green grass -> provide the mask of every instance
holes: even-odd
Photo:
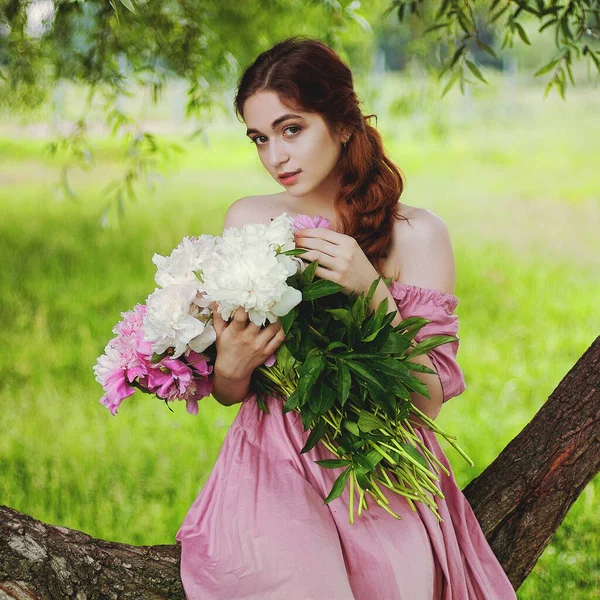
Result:
[[[88,174],[76,172],[71,182],[81,201],[57,200],[50,191],[58,177],[60,161],[38,155],[47,140],[15,136],[0,138],[0,249],[5,263],[0,271],[0,331],[5,349],[0,359],[0,393],[3,409],[0,419],[0,502],[47,522],[82,530],[96,537],[137,544],[174,543],[174,535],[209,474],[237,407],[226,408],[206,398],[197,417],[188,416],[182,403],[169,412],[164,404],[141,394],[125,401],[115,418],[98,402],[101,392],[91,370],[121,313],[154,291],[152,253],[167,253],[185,234],[219,233],[226,207],[240,196],[277,191],[279,187],[265,176],[253,148],[244,139],[241,125],[220,122],[211,127],[210,147],[195,141],[159,190],[128,206],[121,229],[98,227],[102,187],[120,171],[117,142],[96,138],[97,167]],[[600,120],[586,92],[572,93],[567,104],[522,90],[510,111],[492,88],[473,98],[468,113],[461,112],[461,99],[451,94],[443,110],[398,118],[379,113],[382,134],[392,156],[408,177],[404,203],[425,207],[442,216],[450,229],[456,255],[461,347],[458,355],[469,388],[445,406],[438,421],[453,434],[476,463],[472,469],[450,448],[445,446],[461,488],[482,471],[526,424],[599,333],[598,306],[600,292],[598,227],[597,144]],[[600,481],[597,477],[580,496],[518,594],[520,599],[592,599],[600,580],[597,502]]]

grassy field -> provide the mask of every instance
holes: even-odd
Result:
[[[73,186],[79,201],[58,200],[51,191],[59,175],[60,161],[40,156],[46,140],[43,133],[21,130],[8,115],[0,124],[0,253],[6,258],[0,273],[0,330],[4,348],[0,360],[0,502],[47,522],[82,530],[96,537],[137,544],[173,544],[176,531],[211,470],[228,427],[237,412],[206,398],[197,417],[189,416],[181,404],[170,413],[164,404],[140,395],[126,400],[115,418],[98,402],[101,392],[91,370],[120,314],[154,290],[152,253],[168,253],[184,234],[219,233],[227,206],[241,196],[278,191],[279,187],[264,174],[254,149],[243,136],[242,125],[221,120],[208,127],[209,147],[199,140],[191,144],[154,195],[141,193],[137,203],[128,204],[121,228],[98,226],[102,186],[118,175],[123,161],[116,141],[103,137],[94,138],[97,166],[91,173],[74,173]],[[389,80],[382,95],[373,99],[385,145],[409,181],[402,201],[434,211],[447,222],[453,241],[457,266],[461,347],[459,357],[469,389],[444,407],[438,422],[455,435],[476,464],[472,469],[450,448],[446,448],[461,488],[482,471],[531,418],[600,331],[598,304],[600,296],[599,188],[597,174],[600,115],[597,110],[597,90],[570,90],[567,104],[552,96],[543,102],[541,88],[519,88],[508,98],[503,80],[464,99],[452,93],[436,104],[428,87],[421,90],[428,109],[399,116],[387,110],[392,99],[417,85],[413,82]],[[593,599],[600,586],[598,500],[600,481],[597,477],[578,499],[518,594],[521,600]],[[162,115],[152,121],[157,130],[169,130]],[[173,123],[167,139],[178,140],[182,137]]]

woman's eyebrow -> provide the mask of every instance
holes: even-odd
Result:
[[[274,120],[271,126],[273,130],[280,124],[284,121],[291,119],[300,119],[305,120],[299,115],[287,113]],[[246,132],[247,136],[253,133],[261,133],[257,129],[249,128]]]

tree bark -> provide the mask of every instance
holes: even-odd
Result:
[[[561,382],[528,425],[513,439],[491,465],[462,490],[473,509],[492,548],[516,589],[520,586],[530,572],[572,505],[592,478],[600,471],[600,337],[598,337]]]
[[[522,584],[568,511],[585,486],[600,471],[600,337],[598,337],[558,386],[533,419],[486,470],[464,489],[486,536],[516,590]],[[0,506],[0,600],[115,599],[186,600],[179,577],[180,549],[178,545],[134,546],[97,539],[78,531],[45,524],[6,506]]]

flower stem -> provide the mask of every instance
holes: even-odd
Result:
[[[354,523],[354,494],[355,476],[354,469],[352,469],[350,475],[350,508],[349,506],[350,513],[349,517],[350,521],[350,525]]]

